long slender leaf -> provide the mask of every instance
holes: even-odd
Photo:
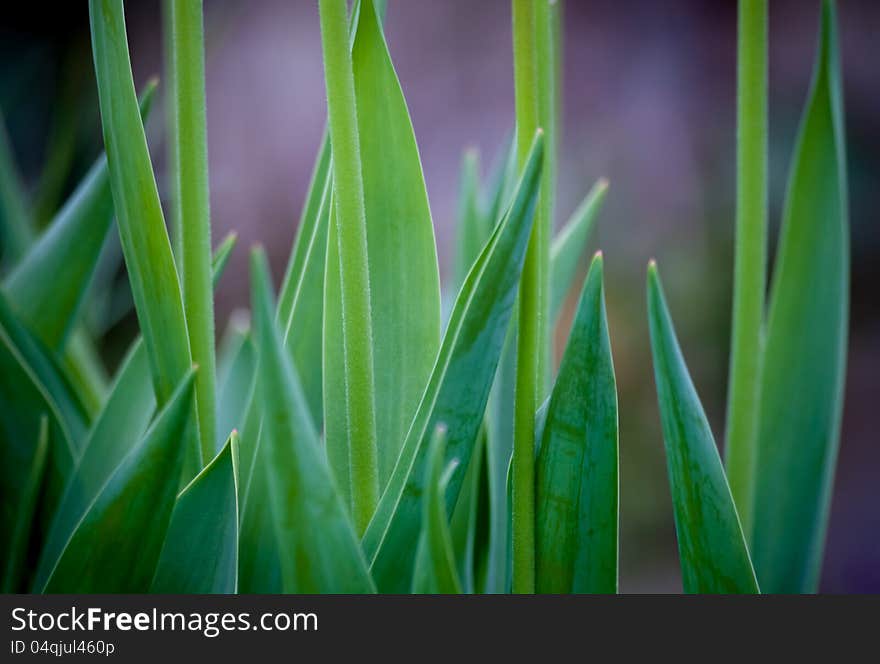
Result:
[[[551,247],[549,320],[552,324],[557,320],[566,296],[570,290],[586,243],[592,233],[597,217],[603,206],[608,186],[607,180],[602,178],[593,187],[554,239]]]
[[[282,342],[275,320],[267,263],[264,253],[256,251],[252,258],[253,302],[258,333],[260,354],[258,373],[264,424],[261,447],[255,462],[266,473],[274,533],[280,556],[282,593],[366,593],[374,590],[365,561],[350,520],[334,484],[332,474],[321,454],[317,434],[311,422],[295,370]]]
[[[422,494],[428,437],[438,423],[445,423],[448,433],[447,458],[456,457],[466,469],[483,419],[488,396],[511,315],[536,202],[543,151],[542,133],[537,132],[509,212],[498,226],[469,274],[455,303],[435,365],[385,493],[363,538],[363,545],[371,564],[371,570],[380,590],[404,592],[413,562],[412,543],[420,530],[421,515],[419,498]],[[447,492],[447,509],[451,510],[457,500],[464,474],[458,471],[451,478]]]
[[[89,4],[93,54],[97,79],[103,131],[115,211],[131,288],[150,365],[158,403],[164,404],[183,376],[190,370],[191,358],[179,280],[175,267],[143,128],[135,97],[122,4],[122,0],[90,0]],[[187,431],[188,438],[180,443],[189,448],[184,475],[189,479],[201,469],[201,456],[197,426]]]
[[[812,88],[802,123],[789,181],[768,316],[758,432],[754,523],[751,541],[757,574],[763,590],[770,592],[814,592],[818,585],[838,446],[844,388],[849,300],[849,242],[845,144],[835,4],[828,0],[823,3],[820,40]]]
[[[238,472],[238,433],[233,431],[222,450],[181,493],[176,500],[150,592],[179,593],[211,593],[228,594],[237,592],[238,542],[238,511],[237,494]]]
[[[180,444],[186,428],[191,425],[194,373],[192,369],[174,393],[143,439],[125,458],[102,489],[77,526],[52,569],[44,588],[37,585],[37,589],[46,592],[88,593],[101,592],[147,592],[153,577],[175,501],[185,450]]]
[[[464,151],[460,173],[459,197],[456,221],[456,241],[453,271],[453,292],[457,293],[490,234],[493,226],[487,216],[482,214],[479,208],[479,152],[474,148]]]
[[[618,424],[616,384],[605,310],[601,253],[593,261],[584,285],[577,313],[546,413],[536,471],[536,590],[545,593],[616,593],[618,585]]]
[[[422,521],[422,529],[417,548],[413,577],[412,593],[421,594],[460,594],[463,589],[458,577],[452,539],[444,495],[450,478],[458,462],[454,460],[444,468],[445,446],[445,432],[441,425],[433,434],[429,448],[424,483],[426,489],[423,500]]]
[[[657,390],[665,443],[670,486],[672,494],[684,590],[689,593],[758,593],[758,586],[740,523],[712,433],[681,353],[667,308],[656,268],[652,261],[648,271],[648,314]]]
[[[361,3],[352,51],[352,56],[367,237],[370,307],[372,330],[377,445],[380,489],[385,488],[435,358],[440,336],[440,297],[439,276],[431,216],[415,138],[405,101],[371,0]],[[340,270],[347,269],[337,248],[341,236],[332,228],[328,245],[327,274],[341,273],[336,292],[330,288],[335,284],[329,277],[326,284],[324,358],[327,385],[332,389],[325,390],[325,427],[328,450],[339,483],[349,476],[345,407],[338,395],[339,386],[345,383],[347,357],[343,351],[343,316],[341,292],[345,277]],[[392,180],[386,174],[390,167],[396,175]]]
[[[65,344],[86,294],[111,225],[113,205],[106,158],[103,154],[95,163],[47,229],[36,241],[4,282],[3,287],[16,312],[48,347],[57,350]],[[149,112],[156,89],[156,81],[151,81],[146,87],[140,100],[140,115],[145,120]]]
[[[250,330],[239,323],[233,322],[226,341],[218,355],[218,432],[226,432],[226,436],[234,429],[242,428],[255,377],[257,354]],[[217,440],[218,450],[224,442]]]

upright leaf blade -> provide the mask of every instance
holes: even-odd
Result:
[[[790,175],[767,324],[760,411],[752,547],[757,575],[766,592],[815,592],[818,585],[837,453],[843,400],[849,303],[849,242],[845,142],[835,3],[827,0],[823,4],[820,42],[812,88],[802,122]]]
[[[95,499],[71,536],[52,571],[44,588],[36,589],[51,593],[146,592],[153,577],[175,500],[185,451],[179,442],[190,423],[194,373],[191,369],[143,439],[125,458]]]
[[[607,179],[602,178],[592,188],[553,241],[551,248],[549,321],[551,325],[557,320],[563,304],[571,286],[586,243],[592,233],[597,217],[603,206],[608,187]]]
[[[343,504],[335,488],[332,474],[321,455],[316,430],[311,422],[292,362],[284,348],[276,326],[265,253],[255,252],[252,258],[253,297],[260,352],[258,377],[264,421],[261,446],[255,463],[266,473],[273,528],[278,548],[281,571],[282,593],[365,593],[374,591],[363,555]]]
[[[670,487],[672,495],[684,590],[689,593],[757,593],[758,586],[740,523],[712,433],[681,353],[665,301],[656,268],[652,261],[648,271],[648,314],[657,390],[665,443]]]
[[[181,493],[176,500],[150,592],[169,593],[209,593],[229,594],[237,592],[238,542],[238,511],[237,494],[238,472],[238,434],[234,431],[220,452]]]
[[[536,591],[546,593],[616,593],[618,584],[618,421],[616,385],[604,303],[602,259],[599,253],[594,259],[584,285],[577,313],[547,410],[536,468]]]
[[[444,496],[449,478],[455,469],[456,461],[450,462],[445,471],[443,465],[445,454],[445,431],[439,426],[433,436],[429,447],[426,474],[424,482],[426,489],[423,501],[422,529],[418,544],[413,577],[412,593],[421,594],[461,594],[461,585],[458,575]]]
[[[487,399],[511,316],[534,212],[540,178],[543,143],[540,131],[536,136],[512,203],[504,219],[498,226],[469,274],[455,303],[435,365],[389,483],[363,539],[364,548],[371,563],[371,571],[379,589],[384,592],[405,592],[414,554],[411,544],[420,530],[421,512],[419,499],[422,494],[428,437],[441,421],[447,426],[448,438],[446,458],[458,458],[462,467],[467,467],[484,415]],[[447,508],[450,512],[458,497],[464,472],[457,472],[451,477],[447,493]]]
[[[139,322],[151,368],[158,404],[164,404],[177,384],[190,369],[191,357],[180,286],[166,229],[143,127],[135,97],[122,4],[122,0],[90,0],[89,5],[93,52],[111,186],[121,242]],[[197,425],[182,444],[188,446],[187,475],[191,477],[202,467]]]

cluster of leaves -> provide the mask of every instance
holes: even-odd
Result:
[[[592,259],[558,370],[551,385],[549,330],[559,315],[608,186],[600,180],[552,242],[558,3],[514,0],[518,132],[483,186],[475,152],[464,155],[456,260],[443,303],[433,228],[413,127],[382,31],[383,2],[357,1],[349,18],[344,0],[319,0],[329,119],[277,302],[263,249],[251,251],[252,326],[234,323],[215,351],[212,290],[236,241],[230,236],[211,255],[204,97],[204,55],[201,2],[166,0],[168,116],[172,179],[171,246],[143,128],[155,85],[135,97],[121,0],[89,0],[92,40],[106,153],[39,237],[32,231],[5,144],[0,145],[5,273],[0,294],[0,524],[4,590],[43,592],[353,593],[372,592],[616,592],[618,572],[618,411],[600,253]],[[758,591],[749,546],[763,587],[810,589],[821,548],[839,416],[846,314],[846,219],[840,100],[833,9],[827,2],[816,78],[796,156],[763,353],[762,393],[752,530],[744,535],[714,442],[677,345],[654,267],[649,276],[649,319],[686,591]],[[118,232],[141,332],[111,381],[104,380],[83,310],[101,284],[94,277],[114,224]]]

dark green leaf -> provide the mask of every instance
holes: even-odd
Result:
[[[616,593],[618,582],[618,419],[616,385],[604,303],[602,259],[599,253],[594,259],[584,285],[578,309],[546,412],[536,468],[536,588],[539,593]]]
[[[684,591],[690,593],[757,593],[758,586],[738,517],[713,436],[681,353],[665,301],[656,268],[652,262],[648,271],[648,315],[658,398],[665,442],[670,486],[672,495]]]

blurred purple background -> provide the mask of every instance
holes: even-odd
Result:
[[[722,439],[729,341],[734,201],[736,3],[707,0],[651,1],[570,0],[565,4],[563,120],[556,222],[562,223],[597,177],[609,177],[611,189],[591,245],[606,252],[608,310],[621,399],[621,591],[680,591],[677,555],[645,320],[644,269],[650,256],[658,259],[686,358],[717,438]],[[234,228],[241,241],[218,291],[218,332],[233,309],[247,305],[246,247],[257,241],[266,244],[277,280],[282,274],[326,115],[316,2],[206,0],[207,86],[212,216],[215,242]],[[880,592],[880,450],[873,410],[880,402],[880,313],[877,297],[880,238],[877,221],[880,156],[879,2],[843,0],[839,5],[844,70],[852,235],[851,337],[842,441],[822,584],[828,592]],[[460,159],[464,147],[477,146],[487,169],[514,123],[509,2],[390,0],[386,33],[418,139],[435,224],[442,272],[450,265]],[[85,2],[4,11],[0,33],[0,100],[24,179],[36,191],[49,177],[43,169],[48,146],[71,134],[69,165],[57,168],[58,193],[68,192],[101,147]],[[819,1],[774,0],[770,4],[770,98],[771,252],[775,243],[789,161],[812,69],[819,14]],[[159,10],[156,2],[127,2],[129,36],[137,85],[162,72]],[[161,109],[157,108],[147,128],[161,189],[165,183]],[[108,338],[123,338],[134,329],[130,316]]]

